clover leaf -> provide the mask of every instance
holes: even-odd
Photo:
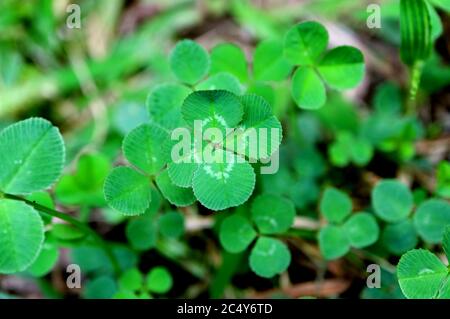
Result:
[[[290,263],[291,257],[289,250],[284,243],[277,239],[269,237],[269,235],[279,234],[288,230],[292,225],[294,220],[295,212],[294,206],[292,202],[280,196],[271,194],[262,194],[253,201],[251,208],[251,222],[245,215],[239,214],[234,214],[224,219],[221,224],[219,234],[220,241],[225,250],[231,253],[239,253],[245,251],[251,244],[259,233],[261,236],[257,239],[256,243],[251,249],[249,260],[250,267],[256,274],[262,277],[270,278],[286,270]]]
[[[328,32],[320,23],[308,21],[299,24],[289,29],[285,36],[284,45],[284,55],[289,62],[298,66],[292,78],[291,89],[291,93],[294,100],[299,107],[307,109],[320,109],[326,102],[326,91],[324,82],[330,87],[334,89],[341,90],[353,88],[360,84],[364,76],[364,58],[362,53],[356,48],[349,46],[340,46],[325,52],[328,45]]]
[[[131,164],[145,173],[151,175],[160,171],[166,163],[165,160],[165,150],[161,147],[166,141],[168,137],[166,131],[156,126],[149,124],[142,124],[128,133],[123,141],[123,154]]]
[[[171,275],[169,271],[164,267],[154,267],[149,273],[147,277],[146,286],[150,292],[161,294],[167,293],[171,289],[173,284],[173,280]]]
[[[264,194],[259,196],[253,201],[251,209],[252,218],[261,234],[271,234],[282,233],[289,229],[293,223],[295,215],[295,209],[293,203],[288,200],[272,194]]]
[[[345,230],[341,227],[333,225],[328,225],[320,230],[318,238],[320,250],[324,257],[328,260],[333,260],[345,255],[349,251],[350,247],[349,240],[345,234]]]
[[[388,222],[397,222],[406,218],[410,214],[413,207],[413,196],[409,189],[401,182],[394,180],[384,180],[379,182],[372,191],[372,204],[376,214],[382,219]]]
[[[147,250],[154,247],[156,245],[157,235],[157,230],[156,225],[155,218],[146,214],[146,215],[139,216],[130,220],[127,225],[125,231],[126,236],[129,242],[134,249],[139,250]]]
[[[426,241],[430,243],[437,243],[441,242],[443,237],[446,226],[450,225],[450,204],[444,200],[436,199],[429,199],[418,206],[414,216],[414,224],[420,236]]]
[[[242,85],[236,77],[230,73],[226,72],[222,72],[211,76],[207,79],[197,85],[197,90],[223,90],[231,92],[236,95],[241,95],[243,90]]]
[[[44,240],[44,226],[42,220],[39,215],[39,213],[25,203],[8,199],[0,199],[0,228],[2,231],[0,238],[0,273],[13,273],[25,270],[28,267],[35,261],[39,254]]]
[[[195,202],[195,198],[192,189],[188,188],[183,188],[176,185],[173,182],[170,178],[167,170],[162,171],[156,178],[156,184],[166,199],[171,203],[175,205],[183,207],[184,206],[188,206]]]
[[[422,249],[415,249],[408,252],[402,256],[397,267],[397,274],[400,286],[403,293],[406,297],[411,299],[448,298],[450,295],[448,294],[449,290],[447,279],[449,275],[449,269],[443,264],[439,258],[429,251]]]
[[[183,40],[177,43],[170,56],[170,65],[173,72],[180,81],[191,85],[196,83],[206,76],[210,67],[210,59],[208,53],[202,46],[191,40]]]
[[[373,215],[365,212],[361,212],[350,215],[352,210],[352,203],[351,199],[348,195],[341,191],[332,187],[328,187],[325,191],[320,202],[319,210],[330,224],[326,225],[320,229],[318,236],[319,247],[325,259],[330,260],[344,256],[349,251],[351,247],[358,248],[363,248],[372,245],[378,240],[380,231],[378,224]]]
[[[153,88],[148,97],[146,103],[151,123],[155,123],[166,129],[173,129],[182,125],[181,107],[184,100],[192,91],[186,86],[178,84],[162,84]]]
[[[40,255],[44,239],[44,223],[39,213],[31,206],[21,201],[5,198],[3,192],[15,195],[22,195],[33,193],[28,196],[29,200],[53,206],[51,197],[41,192],[51,186],[61,174],[65,160],[65,149],[63,141],[58,129],[49,122],[41,118],[31,118],[16,123],[7,127],[0,132],[0,159],[1,163],[0,176],[0,228],[2,232],[0,239],[0,273],[11,273],[23,271],[32,265]],[[46,251],[30,271],[40,277],[46,271],[50,258],[46,258]]]
[[[91,153],[93,154],[84,154],[79,158],[76,171],[72,174],[64,175],[56,185],[55,192],[57,199],[62,203],[69,205],[86,204],[84,205],[104,207],[105,201],[103,194],[103,184],[111,168],[111,166],[107,157],[101,154]]]
[[[177,238],[181,236],[184,232],[184,218],[182,214],[178,212],[173,211],[162,214],[158,220],[159,229],[162,235],[169,238]]]
[[[126,215],[138,215],[143,214],[150,204],[151,198],[151,193],[149,181],[146,176],[140,174],[131,168],[122,166],[115,168],[105,180],[104,191],[105,198],[109,206],[118,211]]]
[[[362,81],[364,74],[364,59],[362,54],[358,49],[348,46],[340,46],[328,51],[321,61],[318,68],[320,74],[328,85],[333,88],[339,90],[352,88],[358,85]]]
[[[257,241],[250,254],[249,263],[252,270],[258,275],[262,277],[269,278],[281,273],[287,269],[291,261],[291,255],[287,247],[284,243],[277,239],[265,237],[260,237]]]
[[[285,56],[292,64],[299,65],[314,65],[327,48],[329,36],[327,30],[319,23],[311,21],[298,24],[290,29],[286,34],[284,41],[284,48]]]
[[[248,79],[247,62],[244,53],[241,48],[233,44],[229,43],[223,43],[214,47],[211,51],[211,67],[210,74],[213,75],[223,72],[227,72],[235,76],[240,81],[245,83]]]
[[[412,221],[412,220],[407,219],[394,224],[390,224],[386,225],[382,232],[381,241],[384,246],[391,253],[396,255],[400,255],[417,246],[418,240],[417,232]]]
[[[220,232],[220,241],[223,247],[229,252],[234,253],[238,253],[244,251],[250,244],[255,238],[257,234],[250,222],[245,217],[236,214],[229,217],[224,220],[221,225]]]
[[[309,67],[299,67],[295,72],[292,81],[292,85],[291,89],[293,98],[296,103],[303,108],[308,109],[317,109],[321,107],[325,104],[326,100],[326,90],[324,85],[318,74],[315,71],[315,70]]]
[[[219,149],[213,152],[213,155],[217,160],[211,163],[202,163],[193,176],[192,185],[195,196],[205,207],[214,210],[222,210],[231,207],[237,206],[247,201],[253,191],[256,177],[252,167],[248,162],[239,162],[238,156],[230,152]]]
[[[59,177],[65,163],[65,150],[62,138],[58,129],[49,122],[41,118],[31,118],[26,120],[21,121],[9,126],[0,132],[0,161],[2,168],[0,171],[0,190],[6,193],[21,195],[27,194],[49,188]]]

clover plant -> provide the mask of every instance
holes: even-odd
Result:
[[[321,227],[318,236],[320,250],[324,257],[329,260],[335,259],[343,256],[348,253],[351,247],[358,248],[363,248],[371,245],[376,242],[379,236],[379,227],[377,222],[372,214],[365,212],[359,212],[351,215],[353,207],[350,197],[345,193],[335,188],[329,187],[324,192],[320,202],[320,212],[326,220],[328,224]]]

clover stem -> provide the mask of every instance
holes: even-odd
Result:
[[[19,196],[4,193],[2,194],[4,198],[20,201],[24,202],[34,208],[40,212],[51,216],[65,221],[71,224],[76,227],[87,235],[90,235],[105,252],[107,256],[110,260],[116,274],[120,274],[120,267],[118,262],[111,249],[105,241],[93,230],[87,225],[71,216],[66,214],[44,206],[39,204],[34,201],[28,200]]]

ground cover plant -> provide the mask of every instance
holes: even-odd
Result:
[[[448,23],[449,2],[442,0],[390,0],[371,6],[363,1],[152,1],[79,1],[73,6],[48,0],[37,0],[19,4],[6,0],[0,8],[0,80],[0,298],[229,298],[449,298],[450,204],[449,50]]]

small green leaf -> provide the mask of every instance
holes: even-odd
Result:
[[[321,61],[318,69],[320,74],[329,86],[335,89],[340,90],[348,89],[356,87],[363,79],[364,75],[364,58],[361,52],[356,48],[348,46],[340,46],[329,51]]]
[[[297,105],[301,108],[308,109],[317,109],[321,107],[325,104],[326,100],[326,92],[325,87],[322,81],[314,69],[307,67],[301,67],[296,70],[292,79],[291,88],[292,96]]]
[[[163,267],[155,267],[149,272],[147,279],[147,287],[150,292],[161,294],[165,294],[171,289],[173,284],[173,280],[171,275],[167,269]]]
[[[217,148],[212,154],[213,158],[212,163],[202,163],[194,175],[192,183],[195,196],[200,202],[204,206],[212,210],[221,210],[240,205],[248,200],[253,191],[255,183],[255,174],[252,167],[249,163],[244,161],[234,154]]]
[[[447,226],[445,229],[442,243],[444,251],[450,263],[450,226]]]
[[[62,137],[58,129],[49,122],[41,118],[32,118],[18,122],[9,126],[0,132],[0,161],[2,169],[0,171],[0,190],[7,193],[21,195],[43,190],[48,188],[57,180],[61,173],[65,162],[65,149]]]
[[[336,259],[344,256],[348,252],[350,248],[350,244],[348,239],[343,228],[337,226],[329,225],[321,229],[319,233],[319,244],[320,250],[325,259],[330,260]]]
[[[194,129],[194,121],[198,120],[201,121],[202,127],[205,131],[208,127],[218,128],[222,130],[223,137],[225,137],[225,128],[234,128],[241,122],[243,114],[243,107],[238,97],[232,93],[221,90],[213,90],[209,91],[197,91],[189,95],[185,100],[182,107],[182,115],[189,128]]]
[[[282,128],[281,124],[273,114],[272,109],[268,102],[261,97],[253,94],[246,94],[240,99],[244,108],[244,118],[239,128],[227,136],[226,142],[227,150],[232,150],[237,154],[246,156],[247,158],[256,159],[270,158],[278,149],[282,139]],[[233,147],[228,146],[233,144]]]
[[[298,24],[290,29],[287,33],[284,40],[284,56],[292,63],[298,65],[314,65],[326,49],[328,44],[328,32],[320,23],[309,21]]]
[[[183,40],[177,43],[170,56],[170,65],[173,72],[180,81],[189,84],[194,84],[201,80],[208,73],[210,66],[210,59],[208,53],[202,46],[191,40]]]
[[[168,134],[163,130],[155,125],[147,124],[142,124],[131,131],[124,139],[122,148],[124,155],[129,162],[136,167],[146,173],[152,175],[160,171],[165,164],[165,150],[162,146],[168,139]]]
[[[38,212],[31,207],[22,202],[8,199],[0,199],[0,228],[1,232],[0,241],[0,273],[7,274],[23,271],[35,261],[41,249],[44,239],[44,226],[41,218]]]
[[[378,183],[372,191],[372,204],[375,210],[375,213],[382,219],[388,222],[397,222],[406,218],[411,212],[414,203],[412,194],[408,188],[401,182],[394,180],[385,180]]]
[[[117,287],[116,283],[114,279],[108,276],[101,276],[89,281],[86,285],[83,292],[84,298],[89,299],[110,299],[114,296],[117,291]]]
[[[125,233],[128,240],[133,248],[135,249],[144,251],[154,247],[156,245],[157,233],[156,226],[156,222],[154,218],[150,216],[144,215],[131,219],[128,223],[126,227]]]
[[[184,234],[184,216],[178,212],[172,211],[164,214],[160,217],[158,222],[160,231],[163,236],[173,238],[177,238]]]
[[[224,43],[216,46],[211,50],[211,69],[210,73],[215,74],[223,72],[227,72],[232,74],[238,78],[242,82],[247,82],[248,78],[247,63],[245,55],[241,48],[233,44],[229,43]]]
[[[283,55],[283,44],[277,40],[267,40],[260,43],[256,48],[254,52],[253,63],[253,71],[255,79],[261,81],[281,81],[287,77],[292,70],[292,66]]]
[[[411,66],[417,61],[422,61],[428,58],[431,52],[432,47],[430,14],[425,0],[400,0],[400,7],[401,51],[402,61],[407,65]]]
[[[430,243],[437,243],[441,242],[443,237],[446,226],[450,225],[450,204],[443,200],[437,199],[429,199],[421,204],[417,209],[414,218],[414,222],[419,235],[426,241]]]
[[[251,209],[252,218],[259,230],[261,234],[275,234],[282,233],[288,230],[293,223],[296,212],[295,213],[295,208],[292,202],[277,195],[264,194],[259,196],[253,201]]]
[[[43,246],[38,257],[33,263],[27,270],[29,272],[36,277],[40,277],[44,276],[50,272],[53,268],[57,262],[59,257],[59,252],[58,248],[50,243],[46,242]]]
[[[379,237],[379,227],[374,216],[368,213],[357,213],[348,219],[343,226],[343,228],[348,238],[351,245],[356,248],[363,248],[371,245],[376,242]]]
[[[156,123],[167,129],[173,129],[181,126],[182,124],[181,107],[185,98],[193,91],[185,86],[177,84],[163,84],[155,87],[148,96],[146,103],[148,111],[150,115],[150,120],[152,123]]]
[[[225,90],[237,95],[241,95],[243,90],[242,85],[236,77],[230,73],[225,72],[221,72],[213,75],[201,83],[197,86],[197,90]]]
[[[251,251],[249,259],[250,268],[259,276],[267,278],[270,278],[285,271],[288,267],[291,261],[291,255],[288,248],[284,243],[277,239],[265,237],[260,237]]]
[[[248,219],[240,215],[233,215],[223,220],[220,229],[219,238],[220,236],[220,241],[225,250],[231,253],[238,253],[244,251],[250,244],[255,238],[257,234],[248,220]]]
[[[400,255],[416,247],[418,240],[417,232],[414,226],[412,221],[409,219],[407,219],[395,224],[388,224],[384,229],[381,238],[382,243],[386,247],[388,251],[396,255]]]
[[[442,284],[444,279],[448,276],[448,270],[439,259],[439,258],[427,250],[420,249],[416,249],[408,252],[402,256],[397,267],[397,274],[402,292],[408,299],[428,299],[436,297]]]
[[[104,189],[105,199],[110,207],[126,215],[138,215],[143,214],[150,205],[151,197],[151,192],[150,183],[147,178],[128,167],[116,167],[110,174],[105,181]]]
[[[320,203],[320,211],[329,222],[341,224],[352,211],[352,202],[349,196],[345,193],[335,188],[330,187],[325,190],[322,199]]]
[[[364,138],[354,138],[349,146],[350,146],[350,149],[352,160],[356,165],[361,166],[365,166],[369,163],[373,156],[374,152],[373,146]]]
[[[172,204],[180,207],[189,206],[195,202],[194,194],[191,188],[183,188],[178,186],[174,184],[170,178],[167,170],[162,171],[156,178],[156,183],[159,189],[165,198]]]
[[[79,240],[85,237],[87,235],[86,234],[77,228],[71,225],[67,224],[53,224],[52,227],[51,234],[58,239],[65,241],[72,241]]]
[[[132,268],[122,273],[122,274],[119,279],[118,284],[120,289],[123,290],[127,290],[133,292],[134,292],[141,289],[143,285],[144,280],[143,275],[137,268]]]
[[[104,182],[111,169],[111,165],[108,158],[101,154],[83,154],[79,159],[76,172],[70,175],[64,175],[56,186],[55,193],[58,200],[62,203],[68,205],[84,205],[101,207],[105,205],[105,199],[103,193],[103,188]]]

